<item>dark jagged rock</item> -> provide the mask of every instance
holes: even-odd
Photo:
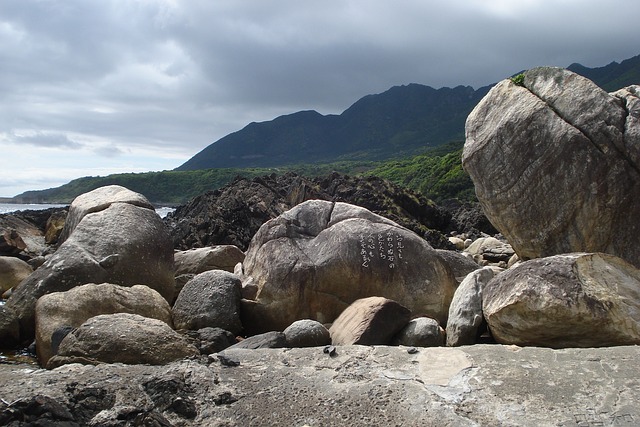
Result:
[[[224,188],[198,196],[169,215],[165,221],[171,226],[175,249],[185,250],[196,247],[230,244],[246,250],[253,235],[264,222],[307,200],[317,199],[349,203],[363,207],[392,220],[426,238],[434,247],[447,248],[449,244],[441,234],[458,228],[449,212],[437,206],[423,196],[378,177],[354,177],[333,173],[325,177],[307,178],[291,173],[283,175],[272,175],[251,179],[239,178]]]

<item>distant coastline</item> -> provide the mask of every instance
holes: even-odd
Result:
[[[15,212],[19,211],[32,210],[43,210],[51,208],[64,208],[68,206],[67,204],[54,204],[42,203],[44,204],[28,203],[4,202],[0,199],[0,214],[6,214]]]
[[[68,204],[35,203],[25,203],[7,202],[1,201],[7,198],[0,198],[0,215],[9,214],[20,211],[31,210],[43,210],[51,208],[65,208],[69,206]],[[176,209],[174,207],[165,205],[156,205],[155,210],[158,215],[163,218]]]

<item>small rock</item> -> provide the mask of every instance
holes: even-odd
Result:
[[[293,323],[283,331],[287,342],[287,347],[312,347],[325,345],[331,343],[331,337],[327,328],[317,321],[308,319],[304,319]]]

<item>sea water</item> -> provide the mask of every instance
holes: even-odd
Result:
[[[0,203],[0,214],[9,213],[22,210],[42,210],[50,208],[59,208],[68,206],[63,204],[22,204],[4,203]]]
[[[50,208],[62,208],[68,206],[63,204],[22,204],[0,203],[0,214],[4,214],[24,210],[42,210]],[[162,219],[169,213],[174,211],[176,209],[169,207],[156,207],[156,212]]]

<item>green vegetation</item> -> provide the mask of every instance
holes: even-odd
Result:
[[[436,202],[441,202],[442,200],[454,198],[464,201],[475,200],[474,186],[469,176],[462,168],[461,159],[463,142],[453,142],[431,150],[423,154],[405,159],[385,162],[367,172],[369,174],[382,177],[395,183],[412,189],[423,194]]]
[[[521,73],[519,74],[514,76],[509,79],[516,85],[519,86],[524,87],[524,81],[525,77],[523,73]]]
[[[280,174],[292,172],[309,177],[325,175],[335,172],[352,175],[373,175],[385,178],[399,185],[407,187],[421,193],[437,202],[449,198],[458,198],[462,200],[471,200],[475,197],[472,183],[468,176],[462,169],[460,161],[462,142],[456,142],[435,147],[422,154],[413,157],[379,162],[367,161],[344,161],[322,164],[303,164],[274,168],[233,168],[117,174],[101,177],[85,177],[74,180],[60,187],[47,190],[26,192],[14,199],[16,201],[26,201],[56,203],[69,203],[79,195],[105,185],[120,185],[142,194],[154,203],[175,205],[184,203],[197,195],[220,188],[239,177],[251,178],[275,173]]]

